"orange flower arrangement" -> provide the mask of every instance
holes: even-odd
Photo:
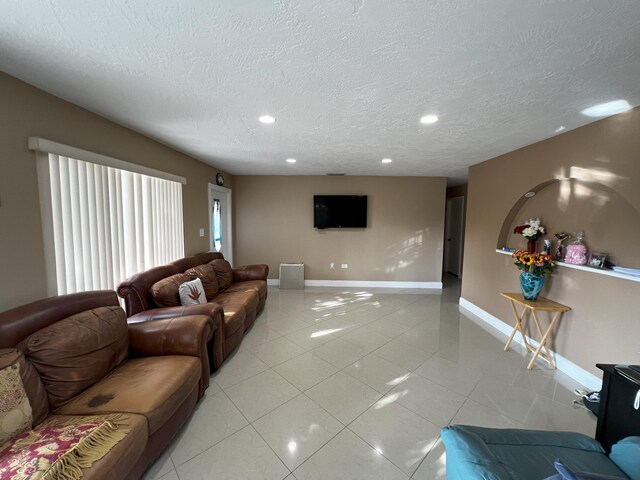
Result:
[[[518,250],[512,253],[512,257],[516,259],[515,265],[522,271],[537,275],[546,275],[550,274],[555,266],[555,264],[549,254],[545,252],[540,252],[530,253],[525,250]]]

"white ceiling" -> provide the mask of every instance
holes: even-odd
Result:
[[[0,0],[0,70],[145,134],[233,174],[298,175],[337,173],[364,175],[413,175],[448,176],[452,185],[464,181],[468,166],[549,137],[561,125],[570,130],[595,120],[579,114],[580,109],[602,102],[623,98],[635,106],[640,104],[640,1],[570,0],[404,0],[324,0],[316,1],[272,0],[183,1],[167,0],[114,0],[108,1]],[[419,123],[420,116],[435,112],[441,120],[431,127]],[[267,112],[278,119],[270,127],[259,123],[257,117]],[[284,163],[287,157],[296,157],[297,164]],[[391,157],[394,163],[383,165],[379,160]]]

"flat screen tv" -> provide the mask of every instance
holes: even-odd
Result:
[[[320,229],[335,228],[366,228],[367,224],[367,195],[314,195],[314,228]]]

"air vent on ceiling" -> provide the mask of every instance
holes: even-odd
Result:
[[[326,175],[331,176],[344,176],[347,174],[343,173],[329,173]]]

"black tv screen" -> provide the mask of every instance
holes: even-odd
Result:
[[[367,195],[314,195],[314,228],[320,229],[333,228],[366,228],[367,224]]]

